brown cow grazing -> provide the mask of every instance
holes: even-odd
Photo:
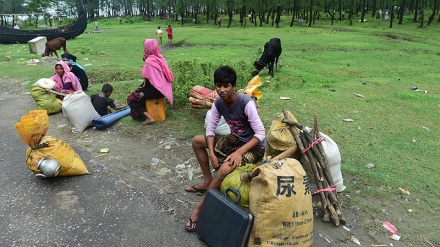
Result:
[[[61,49],[62,47],[64,51],[64,53],[66,53],[68,52],[66,48],[66,42],[65,38],[61,37],[57,37],[59,38],[56,38],[46,42],[45,46],[45,50],[43,54],[42,53],[42,57],[48,56],[50,55],[51,57],[54,52],[56,56],[59,57],[56,51]]]

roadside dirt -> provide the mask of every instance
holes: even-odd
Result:
[[[154,195],[154,199],[161,211],[174,215],[180,223],[188,217],[201,196],[183,191],[186,186],[196,184],[202,181],[200,170],[191,148],[191,140],[167,128],[166,122],[159,122],[145,126],[141,125],[129,126],[117,123],[103,130],[96,130],[90,127],[81,133],[71,133],[69,120],[60,113],[48,116],[50,117],[50,127],[47,135],[62,139],[76,150],[80,149],[90,153],[90,160],[83,160],[87,166],[91,176],[105,176],[118,178],[121,186],[136,187]],[[331,222],[323,223],[319,215],[314,217],[314,246],[414,246],[402,239],[398,241],[388,238],[391,234],[382,227],[380,218],[350,206],[351,197],[360,197],[343,191],[339,196],[347,223],[345,227],[341,225],[337,227]],[[0,77],[0,89],[3,94],[28,94],[22,87],[28,83]],[[23,107],[28,106],[29,110],[38,108],[29,94],[28,100],[22,101]],[[101,148],[109,148],[109,153],[97,153]],[[153,158],[159,159],[159,163],[155,165],[151,163]],[[1,109],[1,111],[12,111],[15,109]],[[314,202],[320,199],[314,197]]]

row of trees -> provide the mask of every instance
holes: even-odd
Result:
[[[332,25],[335,20],[341,21],[346,18],[352,23],[354,19],[360,18],[361,22],[369,15],[375,19],[379,10],[390,12],[390,27],[392,27],[394,18],[398,19],[398,24],[402,24],[404,14],[414,14],[413,22],[419,22],[422,27],[425,19],[425,10],[428,14],[428,25],[434,21],[439,9],[439,0],[66,0],[64,5],[60,7],[60,2],[53,0],[0,0],[0,14],[42,13],[50,8],[60,10],[69,15],[76,15],[80,5],[84,6],[89,18],[120,16],[143,16],[147,18],[174,18],[184,24],[186,20],[198,23],[202,21],[216,20],[218,15],[227,15],[228,27],[231,25],[233,14],[239,14],[239,20],[242,26],[246,26],[248,21],[256,26],[270,25],[278,27],[281,15],[289,15],[291,27],[299,16],[303,16],[306,23],[310,26],[318,19],[325,15],[330,17]]]

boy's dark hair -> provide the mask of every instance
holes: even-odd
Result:
[[[113,87],[109,84],[107,83],[103,85],[102,88],[102,92],[104,93],[108,93],[113,91]]]
[[[230,84],[235,87],[237,78],[235,70],[229,66],[222,66],[215,70],[214,75],[214,83],[232,83]]]
[[[160,29],[160,26],[158,26],[158,29]]]

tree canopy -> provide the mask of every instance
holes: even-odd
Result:
[[[79,5],[83,5],[90,20],[99,17],[134,16],[142,16],[146,18],[172,18],[184,25],[185,22],[191,22],[198,23],[211,20],[215,22],[218,15],[227,17],[229,27],[234,14],[239,14],[240,24],[244,26],[251,24],[258,26],[269,25],[278,27],[281,15],[289,16],[291,20],[290,25],[297,21],[300,15],[308,26],[314,25],[314,20],[330,16],[332,25],[334,21],[349,20],[351,25],[354,19],[362,22],[368,18],[385,18],[386,13],[389,17],[391,27],[393,17],[398,24],[402,24],[404,14],[414,14],[413,22],[419,22],[423,25],[425,10],[429,17],[428,25],[438,16],[439,0],[307,0],[67,0],[60,6],[59,1],[49,0],[0,0],[0,14],[25,13],[29,14],[43,12],[50,8],[60,10],[69,15],[77,14]]]

